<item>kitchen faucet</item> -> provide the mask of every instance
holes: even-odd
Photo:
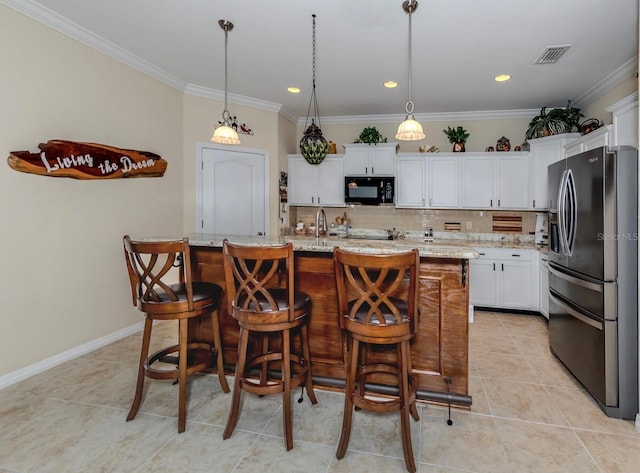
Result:
[[[315,225],[315,236],[317,239],[320,235],[319,231],[320,217],[322,214],[322,219],[323,229],[326,233],[327,227],[327,221],[326,214],[323,208],[324,207],[319,207],[316,214]]]

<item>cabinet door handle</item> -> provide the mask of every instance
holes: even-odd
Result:
[[[495,265],[495,263],[493,263],[493,271],[495,271],[496,270]]]
[[[372,165],[372,174],[375,174],[374,168]]]
[[[491,199],[490,202],[490,207],[494,206],[493,205],[493,199]]]
[[[535,208],[536,207],[536,203],[535,199],[533,199],[533,203],[532,207]]]
[[[321,204],[321,200],[319,195],[318,198],[318,204]]]
[[[368,174],[368,167],[365,167],[365,174]]]
[[[510,256],[515,257],[519,257],[522,255],[518,254],[513,254]]]
[[[312,203],[315,203],[315,197],[312,196]]]
[[[501,264],[501,270],[504,271],[504,264]]]
[[[480,252],[479,251],[479,255],[483,256],[487,253]]]
[[[500,199],[498,199],[498,207],[500,207]]]

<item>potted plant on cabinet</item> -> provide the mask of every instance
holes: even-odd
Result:
[[[442,131],[447,135],[449,142],[453,144],[453,152],[465,152],[465,145],[466,141],[470,135],[463,127],[459,126],[456,128],[447,127],[447,129]]]
[[[540,110],[540,114],[534,117],[531,121],[525,135],[526,140],[565,133],[569,133],[579,128],[580,119],[583,115],[578,108],[572,107],[570,100],[565,108],[555,108],[549,111],[544,107]]]
[[[359,136],[354,142],[357,143],[376,144],[386,142],[386,140],[375,126],[365,127],[362,131]]]

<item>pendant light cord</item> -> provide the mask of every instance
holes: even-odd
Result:
[[[307,123],[310,115],[312,105],[313,103],[314,118],[318,121],[317,126],[320,127],[320,123],[319,110],[317,102],[316,89],[316,14],[312,14],[312,94],[307,113],[307,117],[305,121],[305,128],[307,127]]]
[[[230,121],[231,117],[227,107],[228,107],[228,31],[233,28],[233,24],[225,20],[220,20],[219,24],[223,29],[225,33],[225,59],[224,63],[225,71],[225,82],[224,109],[222,114],[223,122],[222,126],[230,126]]]
[[[409,54],[408,67],[408,92],[409,90],[408,100],[406,106],[406,111],[409,115],[413,114],[414,109],[414,105],[412,99],[412,11],[412,7],[410,3],[408,12],[409,18],[409,45],[408,50]]]

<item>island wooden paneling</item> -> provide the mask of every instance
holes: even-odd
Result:
[[[418,382],[418,398],[467,406],[472,402],[468,390],[468,285],[466,281],[467,260],[423,257],[420,264],[419,281],[419,307],[420,311],[418,330],[412,341],[412,354],[413,372]],[[332,252],[296,252],[295,257],[297,289],[309,293],[313,303],[310,321],[310,339],[314,380],[316,384],[339,389],[344,384],[346,340],[340,328],[338,318]],[[214,247],[194,247],[191,252],[194,259],[194,279],[213,282],[224,286],[221,249]],[[238,336],[237,324],[226,309],[226,300],[220,310],[225,365],[235,365]],[[203,318],[190,323],[190,335],[196,337],[209,337],[211,332],[209,318]],[[392,352],[383,349],[370,354],[373,358],[387,358],[396,355]]]

